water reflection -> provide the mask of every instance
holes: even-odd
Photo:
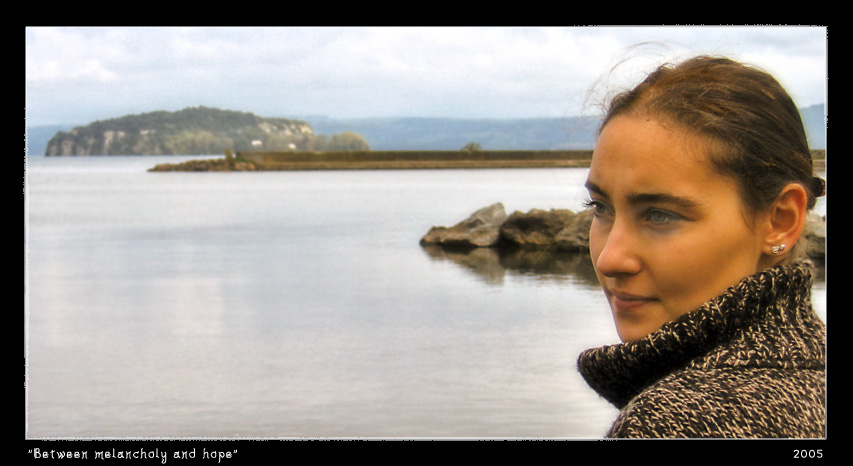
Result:
[[[432,245],[423,245],[423,249],[432,260],[439,261],[447,260],[459,265],[479,279],[491,285],[502,285],[507,274],[534,275],[540,279],[558,281],[570,281],[587,285],[598,286],[599,282],[596,276],[588,253],[553,252],[537,250],[490,248],[455,249]]]

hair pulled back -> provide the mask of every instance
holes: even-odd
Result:
[[[753,214],[768,208],[788,183],[800,183],[808,195],[807,209],[812,209],[818,196],[822,195],[824,182],[813,175],[813,161],[799,111],[791,98],[775,78],[762,70],[722,57],[699,56],[676,65],[666,64],[659,67],[637,86],[614,97],[601,124],[601,128],[618,115],[627,114],[652,117],[694,134],[706,136],[712,141],[710,159],[718,171],[736,180],[745,205]]]

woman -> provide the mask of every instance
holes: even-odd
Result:
[[[815,314],[810,301],[813,267],[798,258],[798,243],[808,212],[823,193],[824,181],[813,176],[810,152],[798,109],[778,82],[766,73],[724,58],[698,57],[676,66],[662,66],[635,88],[614,98],[602,123],[587,182],[594,217],[590,230],[590,250],[595,269],[611,308],[621,344],[588,350],[579,356],[578,369],[593,389],[621,410],[608,437],[825,437],[825,325]]]

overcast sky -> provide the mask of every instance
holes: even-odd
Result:
[[[689,27],[447,28],[102,28],[26,28],[26,116],[28,125],[79,124],[131,114],[203,106],[251,112],[261,116],[291,118],[318,115],[340,118],[403,116],[479,118],[562,117],[582,114],[589,89],[627,56],[646,57],[627,62],[650,66],[664,59],[700,53],[721,54],[760,66],[776,75],[801,107],[825,102],[827,89],[827,29],[823,27]],[[664,46],[631,48],[642,42],[656,42]]]

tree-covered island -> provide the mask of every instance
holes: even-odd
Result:
[[[251,113],[218,109],[199,106],[174,112],[158,111],[93,122],[88,125],[58,132],[48,143],[45,156],[78,155],[188,155],[221,154],[226,151],[269,150],[279,151],[296,150],[308,151],[321,150],[369,150],[369,145],[361,136],[353,133],[343,133],[329,136],[315,133],[311,126],[303,121],[280,118],[264,118]]]

